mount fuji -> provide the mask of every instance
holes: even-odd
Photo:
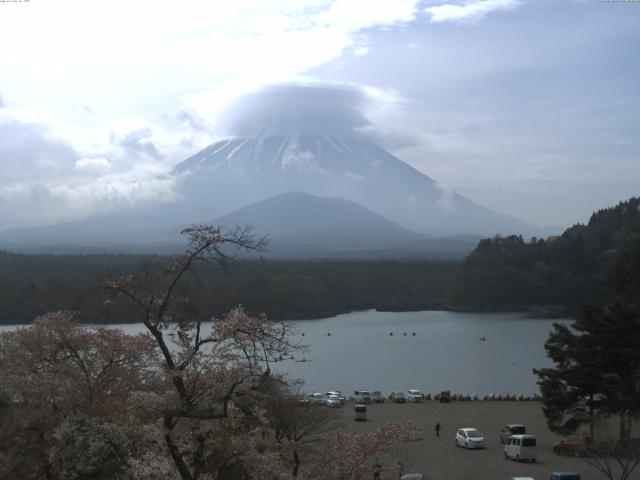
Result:
[[[185,205],[189,205],[192,214],[211,218],[283,193],[297,191],[316,196],[342,198],[356,203],[414,232],[432,235],[487,235],[519,233],[525,235],[535,234],[536,227],[511,217],[489,210],[456,193],[443,188],[434,180],[389,153],[366,136],[333,132],[329,134],[298,133],[283,135],[262,133],[254,136],[228,138],[213,144],[176,166],[172,173],[177,179],[179,193]]]
[[[213,144],[177,165],[172,172],[180,200],[176,203],[134,210],[125,214],[90,218],[77,222],[0,232],[0,248],[34,252],[171,252],[183,249],[183,242],[177,233],[188,223],[210,222],[230,227],[236,224],[253,226],[257,234],[270,236],[273,241],[270,249],[272,257],[347,257],[351,258],[398,257],[460,258],[468,253],[482,235],[508,234],[539,235],[540,229],[482,207],[456,193],[443,190],[437,182],[387,152],[366,137],[355,135],[300,135],[263,135],[226,139]]]
[[[92,217],[71,224],[53,225],[0,232],[0,248],[49,250],[54,245],[64,251],[82,248],[112,250],[174,249],[182,243],[177,233],[181,226],[192,223],[211,222],[229,226],[233,222],[248,223],[273,239],[279,256],[304,254],[305,250],[321,256],[333,252],[374,252],[384,257],[392,252],[412,252],[424,257],[436,252],[439,256],[451,254],[447,241],[459,256],[471,249],[478,236],[493,236],[497,234],[546,235],[545,230],[483,207],[453,191],[386,151],[370,133],[372,125],[363,113],[366,100],[361,91],[343,86],[283,85],[271,87],[239,99],[224,116],[226,124],[217,127],[228,135],[178,164],[162,178],[174,186],[170,201],[144,206],[137,204],[127,211],[106,217]]]

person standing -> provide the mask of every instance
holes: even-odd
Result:
[[[439,421],[438,420],[435,426],[435,435],[436,437],[440,437],[440,434],[441,426]]]
[[[376,460],[376,462],[373,469],[373,476],[374,480],[380,480],[381,476],[382,467],[380,463]]]

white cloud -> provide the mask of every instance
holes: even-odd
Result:
[[[83,126],[55,120],[47,110],[25,109],[11,107],[0,110],[0,165],[3,173],[0,177],[0,230],[17,227],[75,220],[93,214],[102,214],[125,209],[132,205],[152,201],[157,202],[170,201],[175,198],[173,191],[173,179],[166,175],[174,164],[210,141],[205,135],[186,122],[170,119],[164,124],[152,123],[139,118],[124,117],[110,126]]]
[[[145,178],[137,172],[131,172],[125,175],[110,175],[102,176],[91,182],[84,182],[70,179],[64,182],[46,181],[23,182],[0,186],[0,216],[2,220],[0,230],[18,227],[74,221],[94,214],[106,214],[125,211],[133,205],[148,202],[156,203],[170,201],[174,198],[173,189],[173,179],[165,177],[151,176]]]
[[[0,66],[0,76],[17,103],[53,99],[58,109],[68,108],[80,98],[95,111],[134,109],[152,95],[161,96],[165,103],[168,89],[184,94],[203,90],[203,80],[208,79],[213,86],[259,78],[263,84],[287,80],[307,69],[321,65],[339,56],[347,49],[354,47],[354,36],[364,29],[401,25],[416,18],[418,0],[348,0],[300,2],[280,0],[218,1],[190,0],[181,2],[149,0],[97,2],[74,0],[59,0],[55,2],[33,2],[22,9],[11,9],[0,17],[0,43],[14,46],[5,52]],[[51,81],[34,83],[27,80],[35,75],[46,75]],[[162,87],[158,87],[158,74],[162,74]]]
[[[237,97],[270,84],[298,80],[305,71],[345,55],[365,55],[369,47],[364,29],[398,27],[415,19],[420,0],[308,0],[248,0],[244,1],[172,0],[114,0],[107,2],[80,0],[58,0],[54,2],[31,2],[2,12],[0,16],[0,44],[13,46],[3,52],[0,68],[2,95],[0,102],[0,201],[0,229],[63,218],[71,218],[152,197],[151,187],[177,163],[212,142],[217,113]],[[166,184],[160,185],[158,197],[170,197]]]
[[[502,10],[511,10],[517,7],[521,4],[521,0],[472,0],[461,4],[449,3],[425,8],[423,11],[431,16],[431,21],[435,23],[448,22],[466,22],[479,20],[491,12]]]
[[[112,169],[112,165],[110,161],[104,158],[81,158],[75,162],[75,169],[89,173],[99,174],[103,174],[108,172]]]

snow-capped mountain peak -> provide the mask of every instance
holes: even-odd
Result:
[[[301,132],[290,132],[286,135],[274,135],[263,130],[255,136],[231,137],[215,143],[178,165],[174,171],[181,183],[180,193],[186,202],[206,208],[212,217],[276,195],[295,190],[313,195],[342,198],[353,201],[412,230],[429,234],[489,234],[528,231],[529,226],[512,218],[488,210],[441,186],[429,177],[387,152],[368,137],[351,133],[316,134]]]

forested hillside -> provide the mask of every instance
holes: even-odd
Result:
[[[576,311],[585,302],[600,302],[605,298],[614,265],[623,258],[627,261],[637,261],[640,256],[640,199],[633,198],[614,207],[601,210],[592,215],[587,225],[576,225],[568,229],[560,236],[526,241],[521,236],[498,237],[482,240],[477,247],[464,261],[455,283],[453,303],[476,309],[515,308],[528,308],[532,306],[548,306],[540,310],[541,314],[555,311],[559,313]],[[564,308],[547,308],[550,306],[561,306]]]
[[[194,275],[184,285],[202,316],[221,315],[240,303],[252,312],[266,312],[270,317],[282,319],[316,318],[359,309],[406,310],[446,308],[455,274],[459,266],[458,262],[404,261],[307,261],[242,262],[231,264],[228,274],[213,266],[199,265]],[[151,272],[161,270],[168,264],[169,258],[116,255],[63,256],[41,255],[18,255],[0,251],[0,324],[27,323],[37,315],[51,310],[70,309],[81,311],[83,321],[94,323],[129,322],[132,317],[129,307],[105,302],[106,292],[102,287],[108,279],[145,269]]]
[[[526,310],[541,316],[575,314],[583,304],[604,301],[610,281],[617,282],[617,291],[638,292],[638,277],[629,274],[635,267],[640,272],[640,199],[633,198],[616,206],[594,213],[587,225],[574,225],[558,237],[526,240],[519,236],[497,237],[482,240],[477,247],[463,262],[438,261],[243,261],[232,265],[228,274],[201,264],[184,287],[201,316],[221,315],[237,304],[242,304],[251,312],[263,312],[275,319],[316,318],[353,310],[375,308],[381,310],[455,309],[484,311],[509,309]],[[37,315],[53,310],[72,309],[82,312],[82,321],[96,323],[129,322],[132,318],[130,307],[105,302],[106,295],[102,288],[107,280],[142,269],[152,271],[166,267],[169,258],[119,255],[21,255],[0,251],[0,324],[28,323]]]

